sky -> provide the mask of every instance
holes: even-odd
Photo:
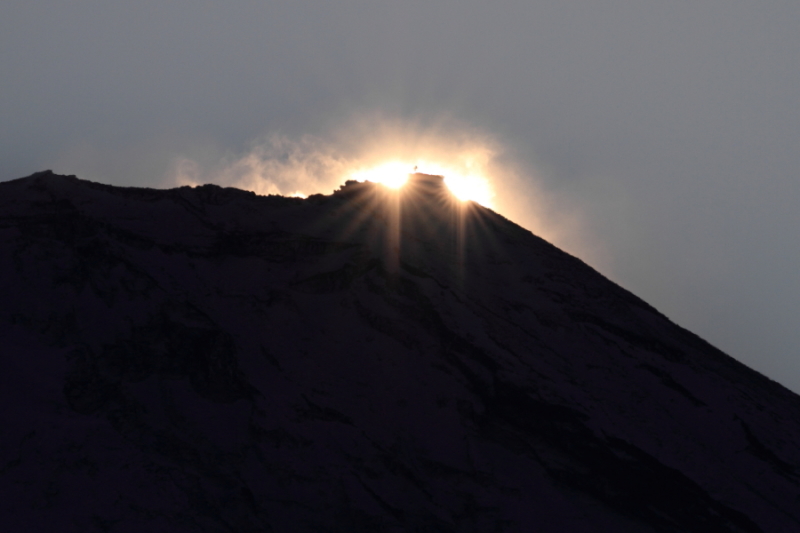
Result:
[[[639,0],[337,1],[142,0],[134,2],[3,0],[0,13],[0,182],[46,169],[114,185],[160,187],[212,182],[268,193],[293,194],[329,193],[355,172],[389,161],[486,177],[495,194],[490,207],[584,261],[727,353],[800,393],[800,111],[800,3],[795,0],[703,0],[660,2]]]

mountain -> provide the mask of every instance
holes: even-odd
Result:
[[[267,196],[211,185],[158,190],[103,185],[47,172],[0,184],[0,521],[3,531],[161,532],[800,532],[800,397],[702,341],[590,267],[488,209],[453,199],[438,176],[415,174],[398,193],[372,183],[347,182],[335,194],[304,199]]]

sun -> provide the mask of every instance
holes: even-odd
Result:
[[[369,181],[382,184],[393,189],[400,189],[407,181],[410,173],[415,171],[427,174],[443,176],[445,183],[453,195],[462,201],[473,201],[485,207],[493,208],[494,193],[489,179],[479,174],[461,171],[455,168],[435,163],[424,161],[418,161],[413,163],[394,160],[378,164],[370,168],[356,171],[351,174],[351,178],[360,181]]]

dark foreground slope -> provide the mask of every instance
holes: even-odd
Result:
[[[211,186],[163,191],[109,187],[46,172],[0,185],[0,527],[3,531],[220,532],[449,532],[800,531],[800,398],[713,348],[579,261],[487,209],[450,200],[438,177],[416,175],[400,196],[375,185],[350,183],[332,196],[289,200]]]

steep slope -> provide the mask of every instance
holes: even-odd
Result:
[[[305,199],[266,197],[210,185],[161,191],[106,186],[45,172],[0,185],[0,396],[0,520],[6,531],[477,531],[698,531],[800,531],[800,398],[699,339],[573,257],[487,209],[453,200],[438,177],[416,174],[399,194],[370,183],[349,182],[333,195]]]

